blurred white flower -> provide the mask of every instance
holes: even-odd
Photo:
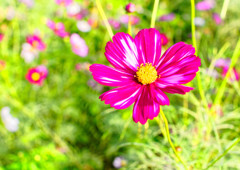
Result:
[[[24,43],[22,46],[21,57],[26,61],[24,62],[29,63],[31,62],[36,58],[38,57],[38,51],[36,49],[32,48],[32,46],[28,43]]]
[[[35,0],[20,0],[18,1],[24,4],[29,8],[33,7],[35,2],[33,1]]]
[[[77,28],[82,32],[89,32],[91,30],[91,26],[89,25],[87,21],[81,20],[83,21],[78,21],[77,24]]]
[[[16,132],[18,129],[19,120],[11,115],[10,112],[10,108],[8,107],[3,107],[1,110],[1,115],[2,121],[8,131],[12,132]]]
[[[11,20],[15,17],[16,13],[14,8],[12,7],[8,7],[7,10],[6,14],[6,18],[7,20]]]
[[[205,20],[204,19],[200,17],[196,17],[195,19],[194,17],[194,22],[196,26],[204,26],[205,24]]]
[[[71,16],[77,15],[81,10],[81,8],[79,4],[77,3],[72,3],[66,7],[67,11],[67,14]]]
[[[117,169],[118,169],[126,165],[126,160],[122,157],[116,157],[113,162],[113,166]]]

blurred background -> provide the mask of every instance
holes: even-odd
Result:
[[[88,69],[91,64],[98,63],[109,65],[104,55],[106,43],[111,40],[94,1],[90,0],[0,0],[0,108],[1,112],[0,123],[0,169],[81,169],[85,170],[98,169],[182,169],[181,163],[177,161],[162,129],[164,125],[160,117],[148,121],[147,125],[136,124],[132,119],[132,107],[124,110],[116,110],[100,101],[99,95],[111,88],[95,83]],[[185,95],[177,95],[167,94],[170,99],[170,106],[161,106],[168,120],[171,138],[178,153],[187,163],[190,169],[203,169],[237,139],[240,133],[239,76],[238,60],[229,77],[225,77],[235,50],[235,55],[239,55],[236,45],[240,34],[240,0],[209,0],[201,1],[197,0],[195,5],[196,11],[195,23],[198,52],[202,62],[200,73],[206,103],[200,97],[196,78],[190,85],[196,89]],[[158,8],[155,28],[162,32],[163,52],[175,43],[181,41],[192,44],[191,27],[191,2],[184,0],[160,0]],[[154,1],[148,0],[137,0],[131,1],[135,5],[133,13],[127,14],[125,7],[130,1],[120,0],[100,0],[102,6],[114,33],[121,32],[128,32],[128,19],[131,14],[132,35],[135,36],[139,30],[150,27],[152,12]],[[240,169],[240,148],[239,143],[212,167],[212,169]],[[221,90],[223,96],[218,97],[220,87],[225,80],[225,85]],[[206,105],[212,112],[207,111]]]

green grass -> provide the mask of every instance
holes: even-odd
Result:
[[[98,13],[95,1],[89,1],[89,5],[81,0],[77,1],[89,10],[89,14],[97,17],[99,26],[86,33],[78,31],[75,20],[67,17],[65,9],[56,5],[53,0],[49,0],[47,4],[40,0],[35,0],[35,6],[30,10],[16,0],[2,0],[0,7],[1,14],[0,19],[0,32],[5,34],[4,40],[0,44],[0,60],[6,61],[6,68],[0,72],[0,109],[5,106],[9,106],[13,116],[18,118],[20,122],[18,131],[14,133],[8,132],[0,120],[0,169],[114,169],[112,163],[115,157],[120,156],[124,157],[127,163],[122,169],[184,169],[183,165],[179,162],[170,146],[166,137],[163,121],[160,116],[156,119],[148,121],[149,127],[135,124],[132,119],[132,107],[124,110],[116,110],[101,102],[98,98],[101,93],[111,88],[98,85],[96,89],[91,87],[87,84],[93,78],[88,70],[77,71],[74,66],[78,63],[99,63],[109,65],[104,55],[105,45],[110,39],[106,28],[102,22],[101,17]],[[238,70],[239,45],[238,41],[240,28],[239,9],[240,2],[236,0],[230,1],[223,24],[216,26],[210,17],[212,12],[221,13],[224,1],[216,0],[216,6],[213,10],[204,12],[196,11],[196,16],[204,18],[206,22],[203,27],[196,27],[196,40],[198,55],[202,61],[198,82],[196,77],[190,85],[196,89],[185,95],[176,95],[168,94],[170,105],[161,107],[169,123],[170,137],[175,147],[180,147],[182,151],[178,153],[190,169],[203,169],[212,166],[208,169],[239,169],[240,153],[239,137],[240,131],[239,125],[240,121],[239,82],[232,82],[221,77],[216,79],[205,73],[207,69],[214,69],[214,62],[219,58],[232,58],[232,66]],[[169,0],[160,0],[156,15],[157,19],[160,15],[172,12],[176,13],[176,19],[171,22],[155,22],[155,28],[167,34],[170,39],[169,47],[175,43],[181,41],[192,44],[191,33],[191,1],[177,0],[173,2]],[[52,31],[44,24],[47,18],[64,23],[68,32],[77,33],[84,38],[89,48],[89,55],[84,59],[72,53],[69,39],[62,39],[54,35]],[[27,65],[20,56],[21,48],[26,36],[33,33],[35,29],[40,30],[43,40],[47,45],[46,51],[40,53],[39,58]],[[133,1],[141,12],[135,13],[140,18],[141,22],[131,28],[133,37],[141,29],[150,27],[154,1],[144,0]],[[41,64],[45,64],[50,72],[42,87],[31,85],[25,78],[28,69]],[[100,1],[107,18],[118,18],[125,13],[124,8],[127,2],[122,0],[118,1],[104,0]],[[15,9],[16,15],[11,21],[6,20],[4,15],[9,5]],[[222,109],[223,117],[216,113],[214,108],[210,110],[206,109],[206,104],[214,103]],[[127,23],[118,30],[113,29],[113,33],[129,31]],[[206,101],[202,100],[199,90],[199,83],[201,83]],[[57,16],[56,13],[63,13]],[[221,70],[217,70],[220,75]]]

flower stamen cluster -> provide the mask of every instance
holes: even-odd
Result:
[[[144,85],[150,84],[155,81],[158,77],[157,72],[154,66],[152,66],[152,63],[144,63],[146,64],[141,64],[140,67],[137,68],[137,71],[135,76],[138,80],[138,81]]]

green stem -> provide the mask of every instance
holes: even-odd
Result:
[[[168,141],[174,152],[174,153],[178,159],[183,165],[185,168],[186,169],[188,169],[186,164],[181,158],[177,152],[171,140],[169,132],[168,122],[162,110],[161,108],[160,113],[164,121],[166,133]]]
[[[222,7],[221,14],[220,15],[223,20],[226,16],[227,11],[230,0],[224,0],[223,6]]]
[[[96,5],[101,16],[103,20],[109,34],[110,38],[114,37],[112,36],[114,35],[110,25],[107,18],[101,5],[100,0],[96,0]]]
[[[196,51],[195,54],[197,55],[198,50],[197,52],[196,34],[194,21],[195,15],[195,1],[193,0],[191,0],[191,23],[192,35],[192,39],[193,47],[194,47]],[[200,72],[199,72],[196,74],[198,86],[200,95],[206,110],[208,111],[208,105],[204,92],[201,80]]]
[[[128,23],[128,34],[132,36],[131,25],[131,14],[127,15],[129,16]]]
[[[239,141],[240,143],[240,137],[236,139],[235,139],[231,145],[224,151],[224,153],[219,156],[213,161],[212,161],[210,165],[206,166],[208,167],[204,169],[207,169],[211,167],[219,160],[223,157],[237,144],[238,144]]]
[[[156,16],[157,14],[157,9],[159,2],[159,0],[155,0],[154,4],[153,11],[151,19],[151,23],[150,27],[153,28],[155,27]]]

